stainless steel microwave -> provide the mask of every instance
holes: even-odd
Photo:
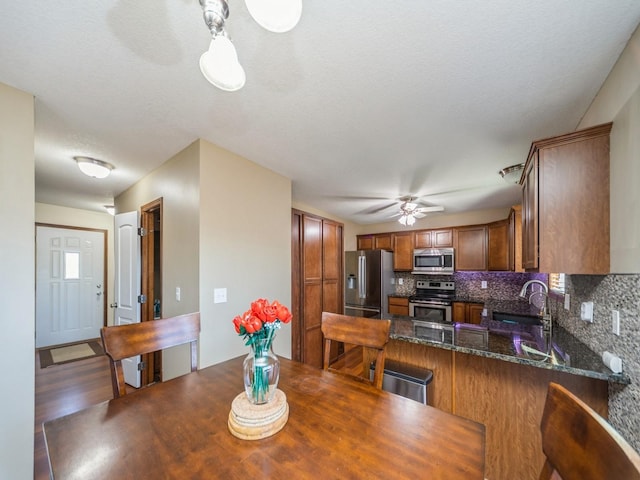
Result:
[[[413,274],[454,274],[454,248],[427,248],[425,249],[418,249],[414,250],[413,259]]]

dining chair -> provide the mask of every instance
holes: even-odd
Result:
[[[562,480],[589,480],[616,479],[635,480],[640,479],[640,455],[595,411],[561,385],[550,382],[541,423],[542,447],[546,459],[539,477],[540,480],[557,479],[559,474]]]
[[[376,388],[381,389],[383,380],[385,356],[385,347],[389,340],[390,320],[383,320],[352,316],[326,312],[322,312],[321,330],[325,338],[323,365],[324,370],[348,375],[362,381],[373,384]],[[345,371],[337,370],[330,366],[331,346],[332,341],[356,345],[371,349],[376,352],[375,369],[373,382],[369,381],[367,368],[364,373],[364,377],[357,376]]]
[[[191,367],[191,373],[197,369],[197,342],[200,330],[200,312],[187,314],[150,321],[116,326],[102,327],[101,334],[104,350],[110,361],[112,384],[114,399],[126,395],[126,390],[122,360],[133,356],[150,353],[183,344],[190,343]]]

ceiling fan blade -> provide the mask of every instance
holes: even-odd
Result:
[[[420,207],[415,210],[417,212],[423,213],[428,212],[436,212],[443,211],[445,207],[441,206],[432,206],[428,207]]]
[[[417,211],[413,213],[413,216],[416,218],[423,218],[427,216],[427,215],[419,211]]]

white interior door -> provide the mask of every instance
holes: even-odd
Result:
[[[115,266],[115,288],[114,292],[115,306],[114,319],[115,325],[121,325],[140,322],[140,305],[138,301],[141,287],[140,266],[140,238],[138,234],[139,218],[136,211],[115,215],[114,244]],[[123,369],[126,383],[139,389],[141,382],[139,367],[141,355],[122,360]]]
[[[100,337],[100,329],[104,323],[104,232],[37,226],[36,231],[36,348],[81,341]]]

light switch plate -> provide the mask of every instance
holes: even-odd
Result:
[[[227,302],[227,289],[225,288],[217,288],[215,289],[214,290],[214,303],[223,303]]]
[[[593,322],[593,302],[582,302],[581,307],[581,319],[588,322]]]
[[[612,332],[616,335],[620,336],[620,324],[619,311],[617,310],[612,310]]]
[[[567,293],[566,292],[564,299],[564,309],[566,310],[570,310],[570,295]]]

